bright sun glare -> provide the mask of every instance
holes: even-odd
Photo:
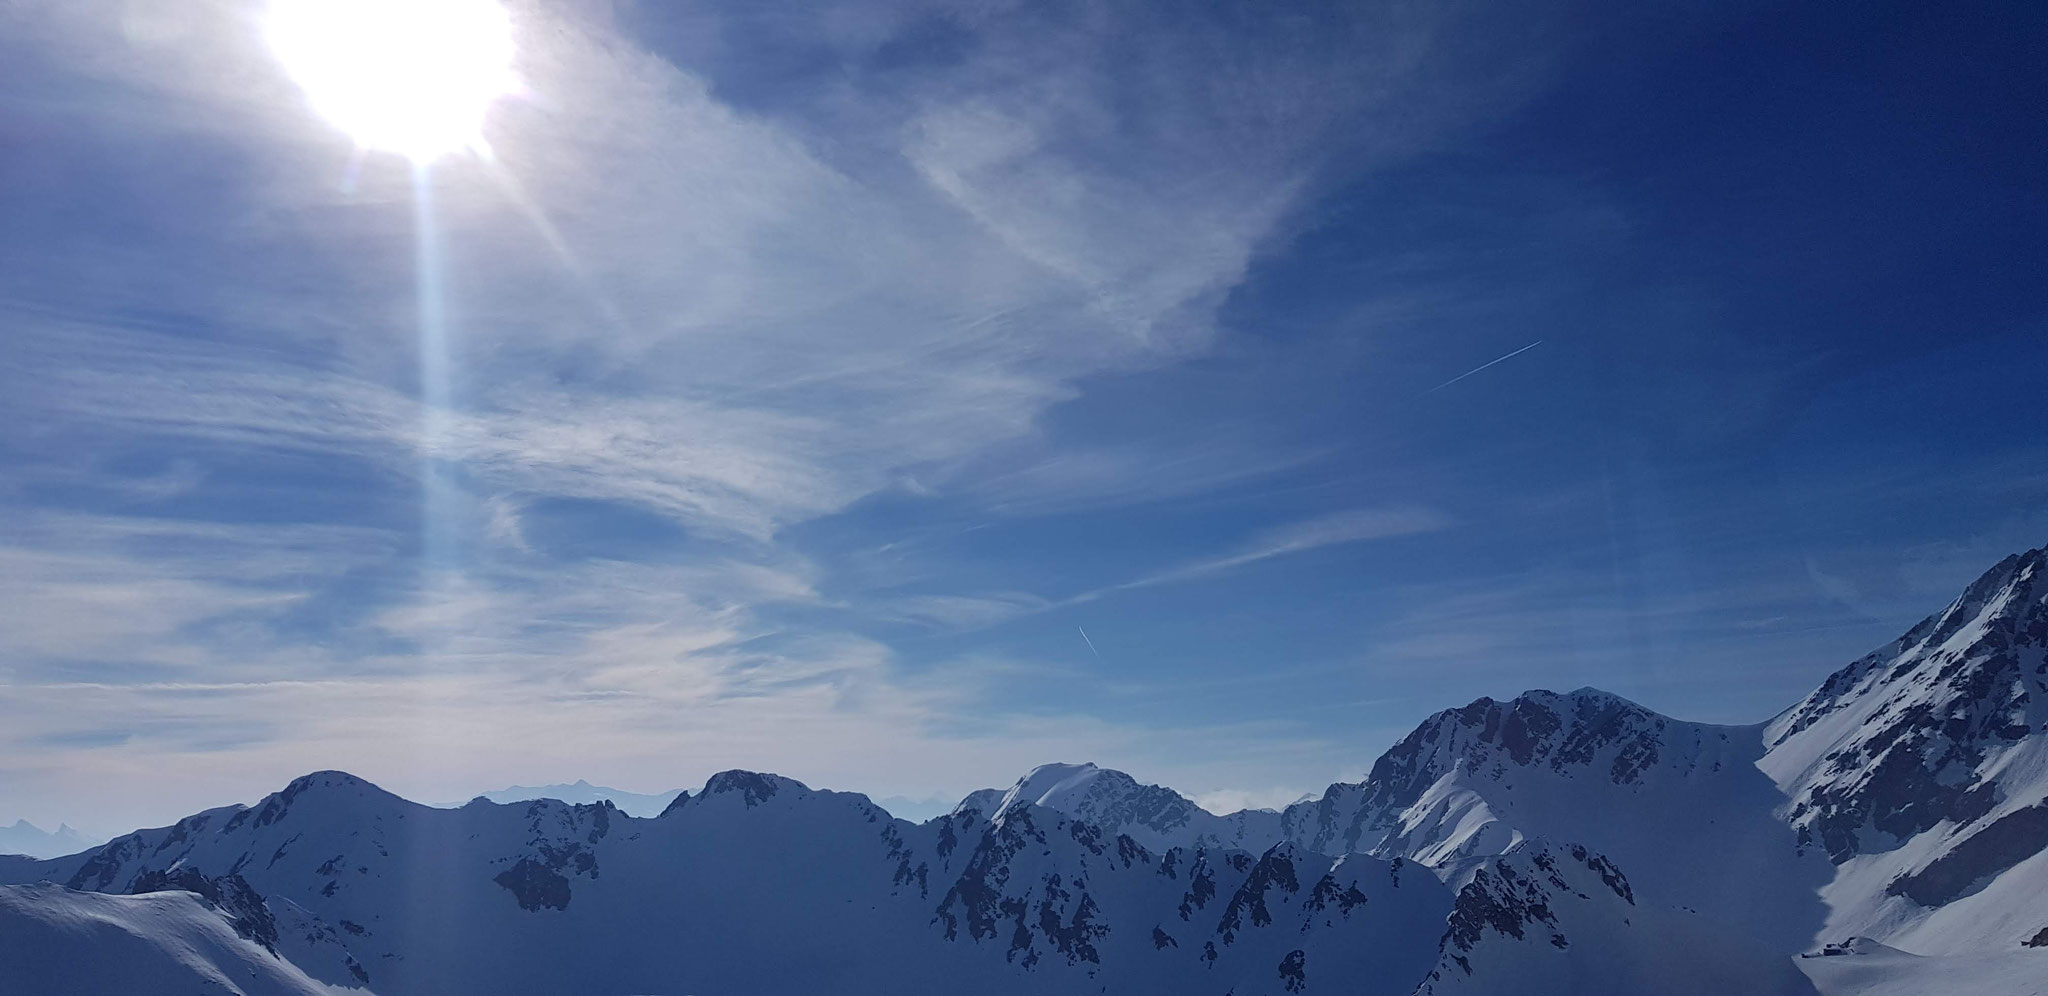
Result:
[[[514,90],[512,37],[507,13],[495,0],[272,0],[267,22],[268,41],[317,110],[365,148],[398,153],[422,163],[465,147],[482,149],[482,121],[492,102]]]

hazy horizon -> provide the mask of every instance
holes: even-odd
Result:
[[[1335,782],[1359,782],[1382,753],[1428,717],[1469,703],[1443,703],[1418,714],[1415,722],[1395,733],[1386,743],[1370,748],[1357,770],[1279,798],[1280,793],[1256,793],[1228,787],[1189,791],[1186,787],[1090,758],[1049,758],[958,791],[942,790],[919,797],[881,794],[856,785],[813,783],[788,772],[737,765],[737,769],[791,777],[816,789],[862,794],[898,818],[918,822],[946,813],[972,792],[988,789],[1006,790],[1017,779],[1044,765],[1093,765],[1131,775],[1140,784],[1164,785],[1213,814],[1227,815],[1246,810],[1277,810],[1308,797],[1318,797]],[[621,788],[603,779],[577,775],[574,780],[542,781],[469,791],[460,797],[427,798],[342,767],[325,767],[317,770],[338,770],[363,778],[406,800],[435,808],[459,808],[474,799],[495,796],[562,799],[568,794],[546,790],[564,788],[623,793],[645,799],[682,792],[696,792],[717,770],[709,770],[648,792]],[[133,830],[167,826],[190,814],[219,806],[252,805],[285,787],[283,782],[256,790],[246,798],[218,800],[116,827],[66,824],[96,844]],[[1531,691],[1567,692],[1572,689],[1531,687],[1484,696],[1502,702]],[[1747,723],[1726,723],[1737,726],[1760,726],[1796,704],[1789,701],[1769,714]],[[26,819],[30,825],[47,833],[55,829]],[[659,815],[654,812],[632,812],[641,819]],[[1859,653],[1843,658],[1840,667],[1863,655]],[[1675,714],[1674,719],[1689,720],[1694,718]],[[1933,615],[1941,609],[1937,606],[1924,615]],[[315,773],[311,769],[290,778]]]

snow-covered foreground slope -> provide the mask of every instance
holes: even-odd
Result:
[[[134,996],[175,993],[186,996],[338,996],[340,991],[312,980],[291,963],[236,932],[229,920],[195,894],[176,890],[121,897],[44,885],[0,886],[0,991],[15,996]]]
[[[863,796],[816,790],[774,775],[727,771],[644,820],[603,804],[473,802],[456,810],[417,806],[339,771],[307,775],[252,807],[228,806],[57,860],[0,856],[0,879],[116,894],[186,889],[209,919],[179,919],[277,953],[318,983],[405,994],[742,993],[1235,994],[1841,993],[2030,992],[2048,942],[2048,556],[2037,551],[2003,561],[1952,605],[1764,725],[1683,723],[1596,689],[1481,700],[1431,717],[1353,782],[1281,811],[1212,815],[1171,790],[1090,765],[1048,765],[920,825],[894,819]],[[30,912],[127,901],[43,887],[11,893]],[[1851,934],[1868,936],[1832,958],[1794,956]],[[107,934],[106,947],[158,943],[147,930]]]
[[[1974,996],[2048,996],[2048,951],[2026,950],[1945,957],[1915,955],[1861,938],[1839,945],[1831,956],[1803,958],[1797,964],[1823,996],[1930,996],[1953,993]]]

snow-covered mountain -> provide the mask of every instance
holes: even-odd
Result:
[[[594,804],[610,800],[621,812],[638,817],[653,817],[660,813],[682,793],[681,789],[649,794],[629,792],[605,786],[593,785],[586,780],[580,779],[572,784],[555,784],[539,786],[514,786],[482,793],[478,797],[497,803],[507,804],[546,799],[552,799],[571,804]],[[438,808],[457,808],[466,803],[445,803]]]
[[[1427,969],[1452,895],[1433,875],[1406,863],[1304,854],[1282,844],[1266,853],[1173,849],[1156,855],[1132,840],[1023,801],[991,816],[968,810],[918,825],[892,819],[861,796],[817,791],[777,776],[726,771],[652,820],[637,820],[608,805],[572,806],[549,800],[504,807],[481,800],[456,811],[418,806],[341,772],[308,775],[256,805],[201,812],[171,827],[129,834],[96,851],[7,872],[112,894],[159,888],[169,875],[203,888],[243,882],[277,915],[277,950],[317,980],[393,994],[614,992],[873,993],[940,990],[972,979],[977,992],[1231,993],[1307,991],[1312,977],[1332,979],[1331,987],[1404,996]]]
[[[896,819],[861,795],[821,791],[775,775],[729,770],[643,819],[608,801],[418,806],[341,772],[315,772],[251,806],[226,806],[58,859],[0,856],[0,882],[52,884],[8,889],[0,910],[32,932],[105,922],[0,960],[0,981],[68,993],[64,966],[96,955],[171,960],[202,979],[238,974],[288,969],[274,985],[332,986],[383,993],[731,993],[1250,994],[1319,992],[1496,996],[1512,993],[1899,993],[1948,991],[1940,979],[1976,979],[1987,993],[2036,991],[2048,950],[2048,588],[2038,550],[2002,562],[1953,604],[1765,724],[1729,727],[1680,721],[1595,689],[1481,700],[1431,716],[1372,765],[1366,777],[1276,812],[1209,813],[1174,791],[1091,765],[1047,765],[919,825]]]
[[[10,826],[0,826],[0,854],[18,854],[36,857],[52,857],[78,852],[102,841],[87,837],[67,824],[61,823],[55,831],[44,831],[25,820],[18,820]]]
[[[1764,735],[1770,751],[1758,762],[1790,799],[1785,816],[1803,839],[1824,850],[1839,868],[1824,894],[1831,909],[1829,935],[1864,935],[1927,956],[2013,947],[2048,932],[2048,693],[2048,551],[2036,550],[2002,560],[1956,600],[1894,642],[1832,674],[1821,687],[1770,723]]]
[[[1816,892],[1831,874],[1824,856],[1800,846],[1797,836],[1777,815],[1784,797],[1755,765],[1763,750],[1760,726],[1731,727],[1679,722],[1597,689],[1582,689],[1566,694],[1534,690],[1504,703],[1485,698],[1431,717],[1379,759],[1364,782],[1332,785],[1320,800],[1292,805],[1281,816],[1284,838],[1324,853],[1354,850],[1418,861],[1460,885],[1468,872],[1534,838],[1588,846],[1627,869],[1638,889],[1656,900],[1735,922],[1787,954],[1805,948],[1825,919]]]
[[[1226,815],[1213,814],[1169,788],[1141,783],[1124,772],[1086,764],[1044,764],[1028,773],[1007,790],[983,789],[969,795],[954,811],[973,807],[992,813],[1021,801],[1048,808],[1102,828],[1106,833],[1127,835],[1149,849],[1162,850],[1173,847],[1235,848],[1261,851],[1280,840],[1280,815],[1271,810],[1248,810]]]

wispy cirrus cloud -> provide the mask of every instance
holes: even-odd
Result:
[[[1455,521],[1440,511],[1418,507],[1356,508],[1281,525],[1257,533],[1227,551],[1175,565],[1122,582],[1055,599],[1024,592],[898,594],[877,602],[873,608],[885,617],[942,628],[969,630],[984,628],[1039,613],[1096,602],[1124,592],[1221,577],[1242,568],[1268,560],[1342,545],[1426,534],[1450,527]]]
[[[203,755],[217,785],[339,763],[456,795],[476,784],[547,781],[563,750],[653,785],[673,763],[775,767],[860,784],[839,745],[860,741],[872,767],[903,766],[905,793],[1027,765],[1068,748],[1134,753],[1142,735],[1091,717],[1009,717],[975,675],[906,660],[844,609],[863,605],[926,630],[986,626],[1051,604],[1003,582],[946,595],[842,590],[800,535],[898,491],[1012,515],[1050,515],[1200,492],[1314,459],[1249,431],[1226,447],[1055,440],[1044,418],[1097,380],[1197,357],[1219,336],[1215,310],[1337,155],[1358,169],[1405,154],[1478,111],[1447,104],[1421,115],[1403,96],[1474,91],[1428,57],[1426,24],[1397,13],[1261,24],[1104,7],[1078,19],[1024,5],[834,6],[871,31],[832,34],[846,71],[801,95],[745,94],[745,82],[658,51],[587,8],[515,3],[531,99],[502,107],[489,126],[495,161],[437,165],[433,191],[452,330],[448,403],[430,407],[421,372],[410,168],[370,159],[346,182],[350,149],[313,117],[264,49],[248,2],[202,0],[167,18],[125,2],[19,4],[0,14],[12,63],[48,76],[9,107],[42,176],[73,198],[17,205],[0,248],[0,312],[11,350],[0,383],[4,458],[28,483],[5,491],[10,516],[73,511],[0,548],[7,678],[0,794],[143,782],[152,767]],[[1356,512],[1257,534],[1242,547],[1090,594],[1209,577],[1289,553],[1429,528],[1422,513]],[[543,535],[543,511],[580,502],[601,528],[626,508],[672,524],[682,539],[599,556]],[[875,55],[918,17],[944,18],[974,39],[979,56],[886,71]],[[811,21],[781,18],[782,43],[811,44]],[[102,736],[105,715],[134,716],[128,740]],[[422,536],[438,530],[452,554],[430,563]],[[118,193],[101,217],[75,209]]]
[[[1445,513],[1425,508],[1365,508],[1352,509],[1276,527],[1254,536],[1234,552],[1188,562],[1085,596],[1098,597],[1108,591],[1127,590],[1187,581],[1219,574],[1270,559],[1337,545],[1423,534],[1447,528],[1453,522]]]
[[[1228,553],[1203,557],[1131,580],[1067,598],[1067,603],[1088,603],[1118,592],[1210,578],[1277,557],[1340,545],[1432,533],[1453,525],[1450,516],[1432,508],[1350,508],[1260,532]]]
[[[935,627],[972,629],[993,625],[1049,608],[1053,604],[1042,597],[1023,592],[907,595],[887,600],[881,610],[889,617]]]

